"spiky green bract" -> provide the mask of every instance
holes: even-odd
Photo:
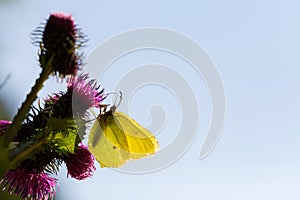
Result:
[[[39,171],[47,170],[55,174],[61,162],[59,160],[64,156],[74,152],[80,140],[77,130],[76,125],[73,119],[51,118],[45,118],[43,123],[44,127],[30,127],[26,125],[28,124],[23,124],[24,130],[33,130],[27,133],[27,137],[22,140],[15,143],[16,144],[13,148],[10,153],[10,158],[13,162],[14,166],[20,166],[28,170],[35,169]]]

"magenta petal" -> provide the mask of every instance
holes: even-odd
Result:
[[[72,99],[74,108],[75,107],[80,107],[83,109],[77,109],[80,110],[84,110],[84,111],[89,108],[95,107],[98,108],[103,100],[104,99],[103,94],[103,90],[99,91],[98,92],[99,87],[96,83],[96,80],[91,80],[88,82],[85,81],[89,78],[87,74],[82,74],[78,77],[73,77],[69,80],[68,85],[68,91],[72,91],[73,95]]]
[[[73,178],[80,180],[86,179],[87,178],[92,177],[93,173],[96,169],[94,165],[94,157],[87,148],[86,146],[82,145],[80,145],[74,154],[70,154],[63,160],[67,163],[66,164],[68,171],[68,175],[69,175]]]
[[[43,200],[53,199],[56,193],[56,188],[57,180],[42,172],[40,173],[35,172],[35,170],[29,171],[21,168],[17,168],[8,171],[5,176],[0,182],[0,186],[5,190],[6,190],[12,194],[18,195],[24,199],[45,199]]]

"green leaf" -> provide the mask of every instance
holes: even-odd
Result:
[[[62,119],[52,118],[47,120],[47,124],[48,128],[52,133],[50,134],[51,138],[51,142],[54,147],[55,151],[61,154],[74,153],[75,150],[80,140],[78,134],[76,124],[75,124],[73,119]]]

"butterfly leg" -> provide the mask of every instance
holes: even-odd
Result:
[[[108,112],[107,111],[107,106],[108,108],[109,104],[101,104],[100,107],[100,114]]]

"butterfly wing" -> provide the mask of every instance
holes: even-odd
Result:
[[[100,163],[101,167],[119,167],[127,162],[128,158],[128,149],[127,140],[125,136],[116,125],[113,119],[113,115],[104,115],[97,119],[94,123],[90,132],[88,145],[91,152],[95,157],[98,162]]]
[[[100,117],[94,124],[91,130],[89,137],[89,148],[96,158],[102,167],[119,167],[126,163],[128,160],[137,159],[148,156],[155,153],[159,149],[158,143],[154,136],[146,129],[140,125],[134,120],[125,114],[120,112],[116,112],[112,114],[106,114],[100,115]]]
[[[149,156],[157,152],[159,148],[158,142],[152,133],[145,128],[139,124],[134,120],[125,114],[121,112],[117,112],[115,113],[114,114],[114,118],[115,122],[125,135],[127,140],[129,155],[129,159],[137,159]]]

